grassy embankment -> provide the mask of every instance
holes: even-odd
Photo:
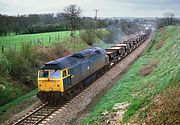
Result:
[[[117,113],[117,110],[112,108],[117,104],[125,102],[129,103],[127,110],[123,115],[123,118],[121,119],[116,118],[117,123],[121,123],[128,122],[133,123],[140,122],[144,122],[148,124],[175,124],[180,122],[179,116],[180,92],[180,30],[180,26],[169,26],[163,28],[156,32],[155,37],[151,42],[149,46],[145,51],[141,57],[136,61],[135,61],[133,65],[129,67],[128,71],[117,81],[111,89],[106,92],[95,105],[91,112],[88,115],[81,124],[84,125],[90,124],[88,125],[104,124],[111,121],[115,115],[107,115],[110,114]],[[106,120],[107,116],[113,116],[108,118]]]
[[[90,47],[86,44],[86,42],[81,39],[78,32],[73,39],[70,36],[70,32],[56,32],[54,33],[48,33],[36,34],[22,35],[2,37],[0,37],[0,46],[2,45],[7,46],[12,45],[10,46],[16,45],[17,49],[11,48],[5,49],[4,54],[0,54],[0,119],[2,119],[6,113],[12,107],[20,104],[27,100],[29,98],[33,96],[37,93],[37,89],[33,89],[36,88],[36,72],[38,67],[39,69],[39,65],[52,60],[74,52]],[[42,40],[40,39],[43,38],[43,46],[40,44],[35,44],[30,40],[38,39]],[[61,34],[61,36],[59,35],[61,39],[55,38],[57,39],[52,40],[52,36],[55,35],[57,38],[57,34]],[[106,34],[107,31],[102,30],[102,34]],[[49,42],[49,38],[51,35],[51,42]],[[98,41],[98,37],[94,37],[97,39]]]

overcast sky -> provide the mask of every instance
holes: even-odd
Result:
[[[79,6],[83,11],[82,16],[87,16],[94,17],[95,13],[95,12],[91,10],[97,9],[99,10],[98,15],[100,17],[160,17],[166,12],[174,12],[176,17],[180,17],[180,0],[0,0],[0,14],[16,15],[19,14],[28,14],[37,13],[35,14],[42,13],[53,13],[62,12],[63,8],[71,4],[75,4]]]

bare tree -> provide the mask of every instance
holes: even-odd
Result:
[[[78,26],[80,25],[80,16],[82,12],[81,8],[73,4],[65,8],[64,9],[64,13],[63,14],[65,18],[69,23],[71,28],[71,36],[73,36],[73,34],[74,36],[73,31],[76,31]]]
[[[163,15],[165,19],[165,25],[172,25],[174,21],[174,13],[170,12],[166,12],[168,13],[164,13],[164,15]]]
[[[162,18],[158,18],[156,19],[157,23],[157,25],[156,25],[158,29],[163,27],[166,26],[171,25],[175,25],[176,24],[176,20],[174,16],[174,13],[170,12],[166,12],[168,13],[164,13]]]

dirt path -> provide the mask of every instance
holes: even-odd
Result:
[[[48,118],[48,121],[45,121],[44,124],[51,125],[63,125],[68,124],[66,125],[73,124],[79,124],[75,122],[77,121],[76,120],[72,122],[73,119],[77,117],[80,112],[85,111],[86,108],[96,99],[97,99],[96,97],[103,92],[108,88],[112,86],[116,80],[120,78],[120,74],[127,70],[127,69],[132,62],[140,56],[140,55],[147,46],[153,36],[152,34],[148,40],[147,40],[139,47],[124,59],[119,63],[116,65],[106,73],[100,78],[91,85],[81,93],[75,97],[64,106],[53,114],[53,115]]]

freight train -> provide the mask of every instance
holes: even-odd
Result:
[[[119,43],[111,47],[104,50],[104,49],[97,47],[84,50],[68,56],[51,61],[43,65],[38,71],[38,95],[37,93],[38,98],[42,100],[44,102],[48,101],[49,102],[56,102],[60,100],[63,98],[71,97],[72,95],[81,91],[95,80],[104,73],[115,64],[121,60],[134,50],[140,45],[148,38],[151,33],[151,29],[147,29],[140,34]]]

